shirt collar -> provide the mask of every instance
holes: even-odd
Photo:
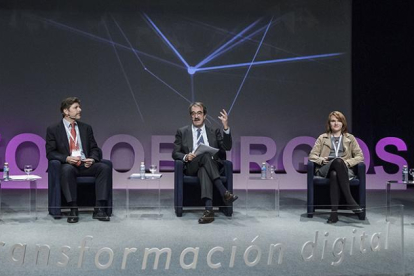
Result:
[[[70,128],[71,127],[71,123],[64,118],[62,119],[64,124],[66,128]],[[75,122],[75,126],[77,124],[76,120]]]
[[[192,129],[194,133],[196,133],[198,128],[196,127],[192,124]],[[200,128],[202,131],[202,133],[205,133],[205,124],[202,124],[204,125]]]

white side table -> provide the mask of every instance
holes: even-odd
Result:
[[[130,189],[138,184],[142,187],[146,185],[151,188],[158,189],[158,195],[157,206],[146,206],[149,207],[158,207],[158,216],[162,215],[161,214],[161,197],[160,190],[161,180],[162,174],[150,174],[146,173],[144,179],[142,179],[140,174],[138,173],[134,173],[136,174],[131,174],[128,178],[129,181],[127,181],[126,190],[126,217],[129,218],[130,216]]]
[[[409,181],[405,182],[397,180],[390,180],[386,182],[386,203],[387,209],[386,216],[386,220],[387,222],[390,215],[391,209],[391,186],[412,186],[414,185],[414,181]]]
[[[0,216],[2,216],[1,206],[2,200],[2,189],[4,184],[6,183],[10,183],[12,184],[18,182],[29,182],[29,211],[30,217],[32,214],[32,208],[33,210],[34,208],[35,215],[35,219],[37,219],[37,180],[40,180],[41,178],[40,176],[34,175],[26,176],[28,175],[10,175],[10,179],[6,181],[2,178],[0,178]],[[33,201],[33,208],[32,207],[32,199]],[[34,197],[32,194],[34,190]]]
[[[255,210],[260,211],[258,212],[269,211],[274,212],[275,216],[279,216],[279,205],[280,195],[279,182],[276,177],[263,179],[259,176],[249,176],[246,180],[246,214],[251,213]],[[257,197],[265,197],[260,199],[252,197],[250,190],[255,190],[255,183],[262,188],[256,191],[263,193],[262,194]]]

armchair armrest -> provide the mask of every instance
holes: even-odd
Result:
[[[357,174],[359,179],[362,180],[362,178],[365,184],[366,172],[366,167],[365,163],[362,162],[357,164]]]
[[[315,163],[311,161],[308,161],[307,166],[307,182],[308,190],[310,185],[314,186],[313,185],[313,180],[315,172]]]
[[[184,162],[180,160],[175,160],[174,163],[174,184],[175,188],[177,188],[176,186],[181,180],[181,184],[182,183],[184,175]]]
[[[177,211],[181,214],[178,216],[181,216],[183,203],[183,188],[184,168],[184,162],[181,160],[175,160],[174,163],[174,205],[176,209],[176,213],[178,207],[181,211]]]
[[[233,192],[233,164],[232,162],[227,160],[223,160],[224,172],[226,176],[227,180],[227,190],[230,190],[228,191]]]
[[[50,160],[48,163],[48,206],[49,212],[52,216],[56,217],[61,215],[61,209],[60,211],[61,201],[61,196],[60,198],[61,190],[60,180],[61,162],[58,160]]]
[[[307,166],[307,216],[309,217],[313,217],[314,207],[314,186],[313,179],[314,177],[315,163],[311,161],[308,161]]]
[[[366,167],[365,163],[362,162],[357,164],[357,173],[360,184],[359,185],[360,202],[360,207],[362,208],[366,208]]]
[[[100,162],[105,164],[109,166],[111,169],[112,172],[113,165],[112,161],[104,159],[103,160],[102,158]]]

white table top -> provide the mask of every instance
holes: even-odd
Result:
[[[5,180],[2,178],[0,178],[0,181],[35,181],[43,178],[39,177],[41,176],[33,175],[28,175],[30,176],[24,175],[9,175],[10,179],[9,180]]]
[[[145,178],[143,179],[141,179],[141,174],[139,173],[134,173],[129,176],[128,179],[139,180],[157,180],[161,178],[162,176],[162,174],[157,174],[145,173]]]

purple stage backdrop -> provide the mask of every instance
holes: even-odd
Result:
[[[162,188],[173,188],[171,151],[176,128],[191,123],[187,108],[191,101],[203,101],[208,107],[208,124],[220,128],[218,117],[220,109],[227,109],[235,146],[228,157],[234,162],[236,189],[245,187],[248,174],[258,171],[260,162],[266,161],[276,166],[281,189],[306,189],[305,171],[306,158],[317,136],[324,131],[324,125],[328,112],[339,109],[346,115],[352,132],[351,95],[351,1],[289,1],[268,1],[260,8],[257,2],[246,1],[238,12],[227,6],[198,5],[184,6],[180,9],[165,1],[164,5],[127,10],[64,8],[60,7],[32,9],[18,8],[0,9],[1,56],[0,79],[0,162],[9,161],[12,174],[21,174],[24,164],[33,164],[34,173],[43,177],[39,187],[47,187],[47,162],[44,148],[46,127],[60,120],[59,106],[62,99],[69,96],[77,96],[82,100],[83,120],[93,126],[96,138],[106,157],[114,162],[114,188],[123,188],[130,174],[139,171],[139,163],[158,164],[164,174]],[[370,163],[370,154],[400,167],[407,162],[401,157],[387,152],[386,146],[397,147],[398,151],[407,151],[406,143],[400,139],[390,137],[369,146],[360,141],[366,155],[367,168],[374,168],[368,177],[368,188],[384,188],[384,179],[397,177],[386,173],[382,167]],[[253,188],[268,188],[259,184]]]

